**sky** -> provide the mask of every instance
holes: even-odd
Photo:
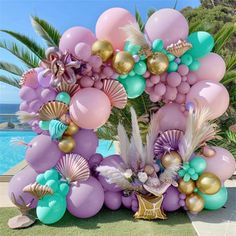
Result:
[[[172,8],[175,4],[175,0],[98,0],[0,0],[0,29],[7,29],[13,31],[19,32],[28,36],[43,45],[43,41],[35,34],[30,22],[30,16],[35,15],[47,21],[55,27],[62,33],[67,29],[74,26],[83,26],[88,28],[94,32],[96,21],[101,13],[112,7],[121,7],[125,8],[134,14],[136,6],[139,11],[143,19],[146,20],[146,14],[149,8],[159,9],[164,8]],[[0,103],[19,103],[20,99],[18,95],[19,90],[0,82]],[[22,68],[22,64],[13,56],[6,51],[0,48],[0,61],[6,61],[16,64]],[[178,10],[188,6],[195,7],[200,6],[200,0],[179,0],[177,6]],[[5,40],[15,41],[4,33],[0,33],[0,41]],[[0,70],[0,75],[7,75],[7,73]]]

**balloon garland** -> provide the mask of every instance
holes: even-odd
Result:
[[[223,184],[235,171],[235,159],[228,151],[220,147],[209,147],[206,143],[216,137],[217,129],[212,120],[222,115],[227,109],[229,102],[228,92],[220,82],[225,72],[225,63],[219,55],[211,52],[214,46],[214,39],[209,33],[200,31],[188,34],[188,23],[182,14],[172,9],[157,10],[148,20],[143,33],[139,28],[134,17],[124,8],[110,8],[99,17],[96,26],[96,36],[89,30],[83,27],[74,27],[66,31],[60,39],[59,48],[47,48],[46,59],[40,62],[39,66],[24,73],[21,79],[20,97],[22,101],[18,115],[21,122],[27,122],[38,135],[28,144],[19,139],[17,143],[27,146],[25,158],[29,165],[13,177],[9,185],[9,196],[22,214],[9,220],[8,225],[12,228],[22,228],[30,226],[35,220],[29,213],[30,208],[36,208],[37,219],[46,224],[53,224],[62,218],[66,210],[78,218],[87,218],[96,215],[104,205],[113,211],[123,206],[135,212],[134,217],[138,219],[167,219],[165,211],[175,211],[181,207],[195,214],[205,209],[214,210],[221,208],[227,200],[227,190]],[[118,125],[118,132],[121,154],[105,157],[95,152],[99,142],[95,131],[106,123],[114,107],[122,109],[126,106],[128,100],[139,96],[144,92],[148,93],[152,102],[163,101],[165,105],[152,115],[145,147],[142,142],[135,111],[131,107],[132,127],[132,136],[130,140],[122,124]]]

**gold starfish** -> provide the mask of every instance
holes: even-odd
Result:
[[[163,199],[163,195],[157,196],[146,196],[138,194],[137,196],[139,205],[139,209],[138,210],[135,214],[134,217],[137,219],[145,219],[149,220],[158,219],[167,219],[167,218],[164,212],[162,211],[161,206]]]

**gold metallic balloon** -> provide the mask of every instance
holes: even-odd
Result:
[[[116,53],[113,58],[112,63],[113,69],[119,74],[127,74],[133,69],[135,62],[132,56],[132,55],[127,52],[123,51],[119,51],[121,52]]]
[[[147,58],[147,65],[148,69],[152,74],[159,75],[167,71],[169,63],[168,57],[165,54],[157,52]]]
[[[191,180],[191,179],[187,182],[186,182],[182,179],[181,178],[178,182],[178,189],[180,192],[185,194],[188,195],[192,193],[193,193],[194,189],[195,189],[195,185],[194,181]]]
[[[64,133],[64,135],[70,135],[71,136],[77,133],[79,128],[79,127],[72,122],[70,122],[68,127]]]
[[[203,198],[196,193],[192,193],[191,195],[187,196],[185,202],[186,202],[186,206],[190,212],[197,213],[201,211],[204,207],[204,202]]]
[[[181,157],[177,152],[173,151],[170,151],[172,152],[166,154],[161,158],[161,162],[164,167],[167,168],[174,165],[180,165],[182,161]]]
[[[113,50],[114,51],[112,46],[111,43],[105,40],[97,40],[92,46],[92,54],[95,55],[100,56],[103,62],[107,61],[113,54]]]
[[[70,153],[74,148],[76,144],[74,140],[71,136],[63,136],[58,145],[59,148],[62,152],[66,153]]]
[[[214,194],[218,192],[220,190],[221,186],[221,182],[219,178],[214,174],[213,173],[205,172],[207,173],[203,173],[198,179],[196,183],[198,189],[202,192],[206,194]]]

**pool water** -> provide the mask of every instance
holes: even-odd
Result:
[[[26,143],[30,142],[32,138],[36,136],[35,132],[29,131],[0,131],[0,175],[3,174],[16,165],[21,162],[24,158],[26,147],[24,146],[13,145],[11,141],[13,139],[23,139]],[[103,140],[99,140],[99,145],[96,152],[101,154],[105,157],[111,155],[115,153],[115,150],[114,145],[111,145],[111,141]]]

